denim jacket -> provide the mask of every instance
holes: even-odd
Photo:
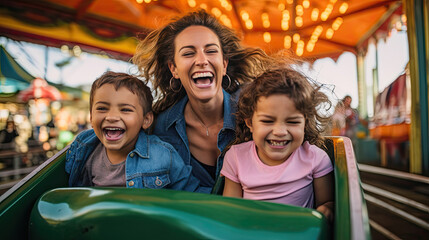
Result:
[[[177,151],[182,158],[186,165],[191,166],[193,175],[200,180],[201,186],[212,188],[215,182],[209,174],[191,155],[189,148],[188,138],[186,132],[186,124],[184,116],[184,110],[189,98],[186,96],[177,103],[158,115],[155,127],[153,132],[163,140],[171,144]],[[235,139],[235,122],[236,102],[236,97],[233,95],[238,95],[238,91],[232,95],[223,90],[224,98],[224,122],[223,127],[218,134],[217,141],[217,146],[221,153],[222,153],[225,148],[231,141]],[[219,174],[223,163],[223,154],[219,155],[217,160],[216,171],[216,178]]]
[[[149,188],[153,189],[168,188],[178,190],[203,192],[208,193],[211,188],[200,188],[198,179],[191,175],[191,167],[184,164],[182,160],[173,147],[169,144],[164,142],[154,135],[148,135],[141,129],[134,149],[128,155],[125,164],[126,187],[131,188]],[[66,163],[65,168],[66,172],[70,174],[69,182],[69,186],[89,186],[93,183],[84,182],[83,175],[85,163],[92,152],[100,142],[92,129],[89,129],[79,134],[71,145],[66,155]]]

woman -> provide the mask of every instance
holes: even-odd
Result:
[[[265,70],[272,59],[260,49],[244,48],[240,43],[239,39],[232,30],[220,24],[215,18],[202,10],[190,13],[149,34],[144,40],[140,42],[133,60],[146,80],[151,80],[156,93],[157,101],[154,106],[154,110],[157,115],[157,120],[153,130],[155,134],[175,147],[185,162],[193,167],[193,173],[201,182],[202,186],[213,187],[222,166],[223,160],[221,153],[228,144],[235,136],[235,105],[237,94],[240,84],[250,81]]]

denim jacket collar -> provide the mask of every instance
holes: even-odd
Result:
[[[149,154],[149,149],[150,145],[149,140],[150,142],[148,135],[142,130],[140,130],[138,139],[135,145],[135,149],[131,152],[135,152],[136,153],[142,158],[148,159],[150,157]]]
[[[231,99],[231,95],[222,88],[224,99],[223,103],[224,109],[224,122],[223,129],[228,129],[235,130],[235,117],[234,113],[236,112],[236,106],[235,102]],[[188,97],[186,94],[181,100],[168,109],[165,125],[167,131],[175,122],[177,122],[185,118],[183,113],[186,105],[188,101]]]

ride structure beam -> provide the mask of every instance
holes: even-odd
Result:
[[[428,96],[429,88],[428,66],[429,52],[429,7],[427,1],[417,0],[402,0],[405,7],[407,18],[407,29],[409,45],[411,90],[412,94],[411,99],[411,123],[410,146],[410,172],[429,176],[429,122],[428,118],[429,106],[429,100]]]

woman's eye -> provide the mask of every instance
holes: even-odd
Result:
[[[217,49],[207,49],[206,52],[210,54],[217,53],[220,51]]]
[[[271,123],[274,121],[270,120],[261,120],[262,123]]]
[[[132,112],[133,110],[130,108],[125,108],[120,111],[128,112]]]
[[[187,56],[191,56],[195,53],[193,52],[186,52],[181,55],[186,57]]]
[[[100,111],[104,111],[108,109],[105,107],[97,107],[96,110]]]

